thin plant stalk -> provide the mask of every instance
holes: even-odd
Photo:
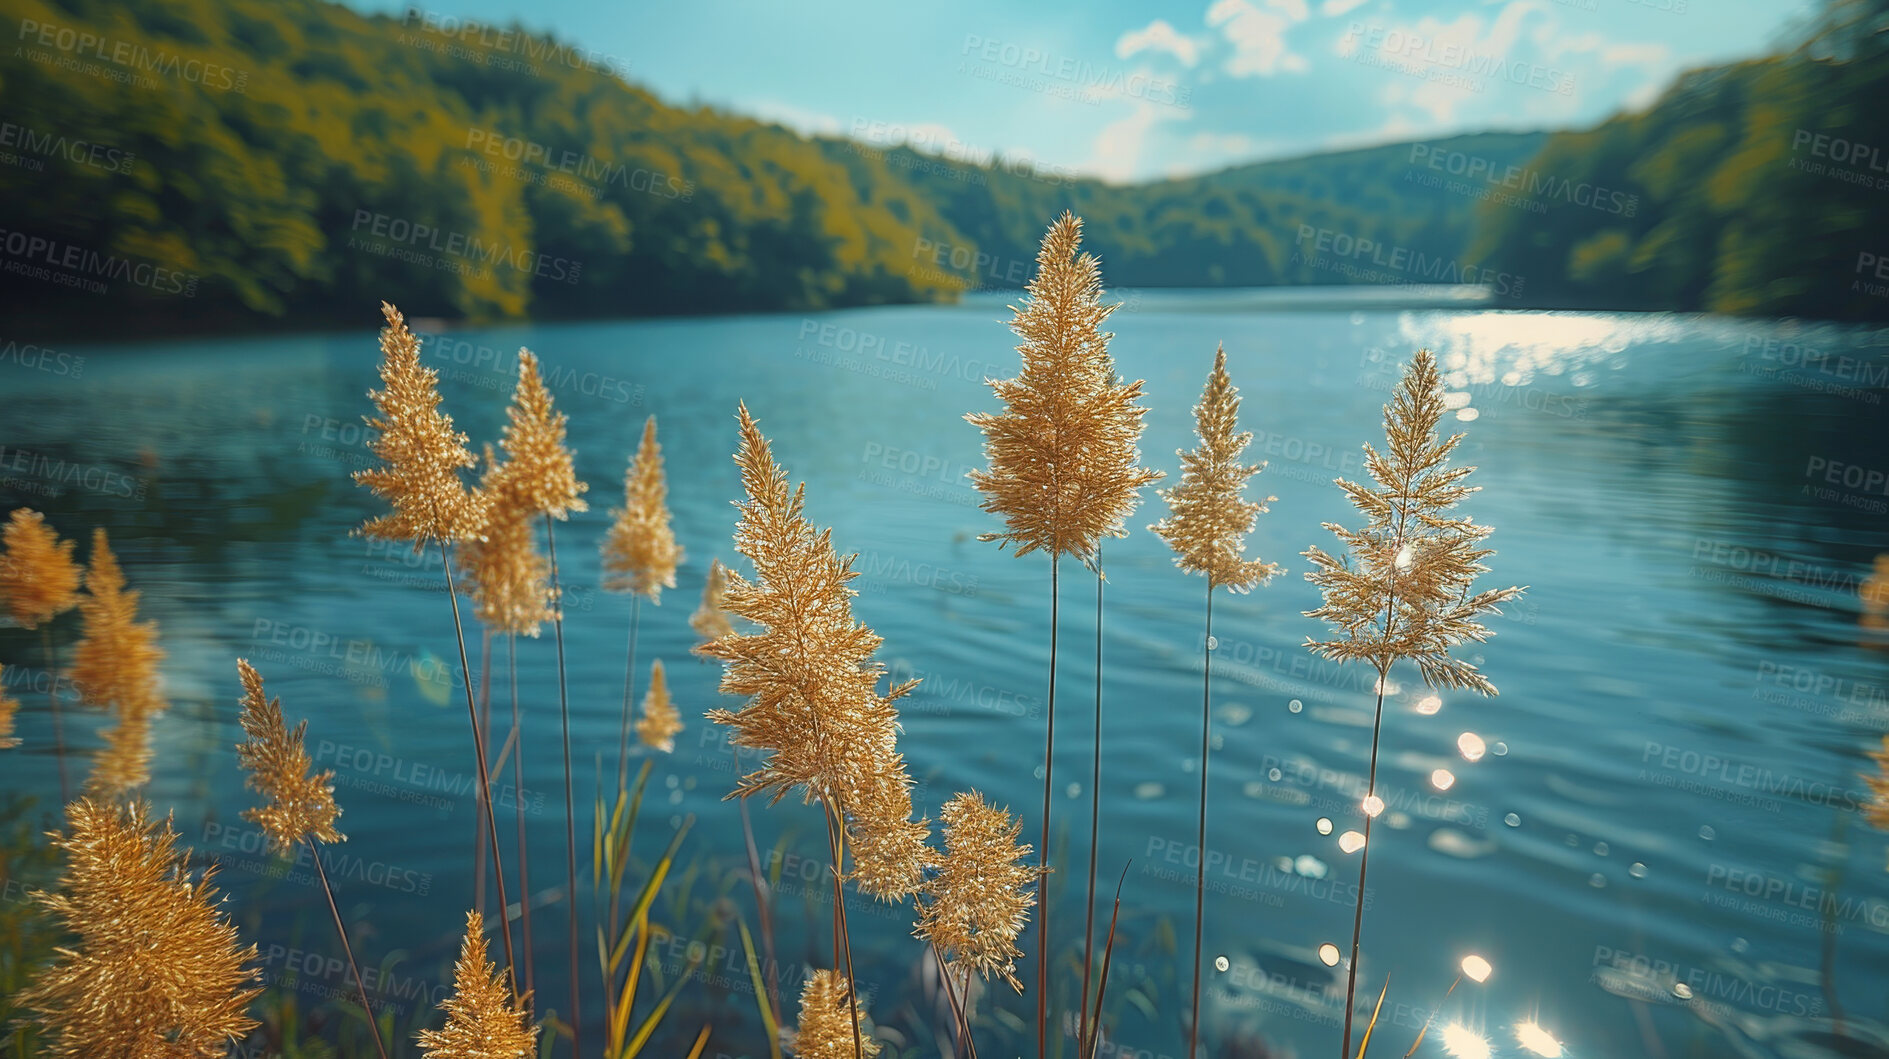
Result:
[[[1463,975],[1459,973],[1455,978],[1442,999],[1426,1019],[1411,1047],[1406,1053],[1404,1059],[1411,1059],[1415,1054],[1426,1034],[1428,1029],[1461,981]]]
[[[472,679],[452,570],[452,561],[443,538],[436,537],[447,584],[447,592],[454,623],[457,647],[465,683],[465,699],[474,742],[479,782],[479,805],[487,824],[493,854],[498,902],[501,906],[500,927],[514,1001],[518,1000],[518,978],[508,917],[509,908],[497,838],[495,815],[491,810],[491,784],[486,751],[486,737],[481,728],[472,689]]]
[[[632,614],[628,636],[627,659],[620,727],[618,786],[620,791],[626,784],[628,743],[631,726],[633,685],[640,613],[641,594],[632,596]]]
[[[828,820],[828,838],[833,861],[832,867],[834,886],[836,937],[844,944],[836,945],[835,962],[839,963],[843,952],[845,969],[848,982],[847,1001],[852,1023],[856,1059],[863,1055],[863,1042],[860,1031],[857,999],[857,987],[850,948],[850,932],[845,910],[842,865],[841,836],[843,832],[843,812],[822,798]]]
[[[489,686],[492,636],[490,626],[482,628],[479,710],[481,721],[481,727],[488,739],[491,729]],[[475,821],[475,906],[483,915],[485,911],[485,850],[486,828],[483,819]],[[499,765],[501,772],[504,766],[505,753],[501,751]]]
[[[1108,974],[1112,959],[1112,951],[1120,909],[1120,893],[1127,871],[1132,864],[1132,859],[1125,864],[1119,878],[1102,959],[1094,1011],[1089,1023],[1090,1029],[1086,1051],[1087,1059],[1094,1059],[1099,1043],[1102,1010]],[[1083,1042],[1079,1040],[1079,1059],[1085,1054],[1081,1046]]]
[[[1099,836],[1099,817],[1103,679],[1103,595],[1104,581],[1098,545],[1096,557],[1096,648],[1094,733],[1092,749],[1092,781],[1090,791],[1092,805],[1091,830],[1085,911],[1084,948],[1082,983],[1082,998],[1078,1005],[1077,1030],[1079,1044],[1086,1037],[1084,1019],[1089,994],[1094,918],[1094,897]]]
[[[315,863],[350,968],[356,982],[362,1006],[374,1040],[377,1052],[382,1059],[388,1059],[373,1010],[370,1004],[362,976],[352,950],[350,942],[318,850],[311,839],[304,837],[304,841]]]
[[[578,930],[579,911],[576,902],[576,845],[574,823],[574,804],[570,758],[570,730],[564,642],[562,631],[562,605],[553,521],[547,513],[543,518],[546,529],[553,598],[558,603],[552,614],[558,661],[558,681],[563,747],[563,773],[566,801],[567,843],[567,874],[569,918],[569,955],[570,959],[572,1052],[573,1059],[582,1055]]]
[[[1340,1059],[1348,1059],[1354,1014],[1355,992],[1369,855],[1371,850],[1370,834],[1375,816],[1368,808],[1375,796],[1375,782],[1382,726],[1384,693],[1388,679],[1389,660],[1377,665],[1378,680],[1368,777],[1363,846],[1360,850],[1360,868],[1350,960],[1348,964],[1344,1038]],[[1385,623],[1385,638],[1389,638],[1395,618],[1395,577],[1393,573],[1388,583]],[[1400,510],[1395,538],[1398,549],[1402,548],[1405,514]]]
[[[1354,922],[1350,962],[1348,967],[1345,1030],[1343,1050],[1340,1056],[1349,1056],[1361,932],[1372,823],[1375,815],[1366,811],[1364,826],[1364,843],[1360,851],[1358,898],[1354,913]],[[1383,692],[1387,671],[1380,668],[1367,791],[1367,797],[1375,797],[1375,779],[1382,719]]]
[[[521,892],[522,943],[524,951],[524,971],[527,995],[535,995],[533,938],[531,918],[532,893],[529,885],[527,832],[525,824],[522,739],[516,663],[517,633],[508,634],[508,662],[513,734],[514,784],[520,795],[514,798],[517,826],[518,868]]]
[[[951,975],[945,962],[935,943],[929,946],[936,962],[947,997],[955,1018],[957,1031],[957,1041],[954,1047],[953,1059],[968,1046],[971,1059],[978,1059],[963,1006],[952,983]]]
[[[1208,783],[1208,759],[1210,747],[1211,657],[1214,644],[1211,621],[1214,583],[1209,577],[1206,598],[1205,633],[1203,643],[1203,688],[1199,802],[1196,853],[1196,914],[1194,928],[1194,960],[1189,1052],[1190,1059],[1196,1055],[1200,1037],[1200,1014],[1201,970],[1204,959],[1202,948],[1204,901],[1204,877]]]
[[[1047,1026],[1047,953],[1049,941],[1049,907],[1047,879],[1048,871],[1047,854],[1050,836],[1057,652],[1058,647],[1060,551],[1052,556],[1052,595],[1046,737],[1044,756],[1044,780],[1040,843],[1038,847],[1039,895],[1037,925],[1037,1055],[1046,1056]]]
[[[771,903],[762,883],[758,851],[754,836],[747,799],[737,799],[742,825],[751,882],[759,918],[765,955],[768,962],[767,977],[768,998],[775,1012],[781,1011],[778,987],[778,964],[776,959],[773,934]],[[733,750],[736,761],[735,773],[739,774],[739,751]]]
[[[59,672],[56,652],[52,641],[50,619],[41,626],[43,646],[49,671],[48,695],[52,716],[56,756],[60,780],[62,805],[70,800],[68,775],[63,740],[63,726],[58,694]]]

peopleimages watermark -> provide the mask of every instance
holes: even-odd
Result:
[[[1788,167],[1813,175],[1827,176],[1849,184],[1877,189],[1889,189],[1889,160],[1878,147],[1798,127],[1792,137],[1792,156]]]
[[[1802,491],[1814,498],[1874,513],[1889,512],[1889,502],[1875,497],[1889,495],[1889,474],[1878,468],[1812,455],[1807,458],[1804,474],[1807,482]]]
[[[1813,928],[1826,933],[1842,933],[1842,922],[1862,922],[1879,931],[1889,931],[1889,904],[1865,895],[1846,897],[1824,887],[1763,872],[1713,863],[1706,870],[1706,902],[1760,919]],[[1741,902],[1740,896],[1753,899]]]
[[[44,159],[55,158],[77,165],[115,173],[130,173],[135,166],[136,154],[118,147],[38,129],[9,120],[0,120],[0,153],[0,163],[36,171],[44,171]]]
[[[199,279],[197,275],[145,262],[141,262],[55,239],[15,230],[0,229],[0,252],[6,259],[0,270],[24,277],[99,294],[108,293],[110,288],[106,281],[125,282],[162,294],[196,297]]]
[[[65,490],[74,488],[104,496],[141,501],[147,496],[147,481],[105,467],[72,461],[31,450],[0,444],[0,483],[20,490],[48,496],[62,495]]]
[[[856,116],[851,127],[852,146],[856,153],[878,157],[889,165],[916,169],[928,161],[933,162],[924,171],[982,186],[987,183],[981,170],[986,168],[1056,186],[1076,181],[1079,175],[1073,167],[1040,161],[1026,151],[1001,152],[967,143],[942,133],[932,126],[909,126]],[[922,157],[916,158],[892,154],[891,150],[904,146]],[[938,158],[976,168],[965,170],[936,163]]]
[[[1649,740],[1644,743],[1641,778],[1658,786],[1675,788],[1776,812],[1781,808],[1778,799],[1788,799],[1853,813],[1870,800],[1870,795],[1834,784],[1778,772],[1760,764]],[[1750,794],[1737,794],[1724,788],[1737,788]]]
[[[1881,394],[1875,390],[1889,384],[1889,360],[1853,357],[1771,337],[1751,335],[1744,339],[1741,369],[1748,373],[1778,380],[1806,389],[1876,405],[1881,403]]]
[[[26,369],[59,376],[78,378],[82,375],[85,358],[60,352],[32,343],[9,339],[0,347],[0,362],[9,362]]]
[[[1889,687],[1834,675],[1814,668],[1766,660],[1758,663],[1752,697],[1834,719],[1839,723],[1874,725],[1889,717]]]
[[[207,848],[229,863],[225,851],[239,853],[252,858],[233,862],[238,868],[256,875],[279,878],[305,885],[319,885],[319,880],[309,843],[297,843],[289,853],[282,852],[269,836],[260,830],[210,821],[204,824],[199,848]],[[434,875],[397,864],[354,856],[344,849],[323,846],[321,864],[331,879],[349,879],[419,896],[428,896]]]
[[[1284,907],[1284,895],[1301,896],[1347,906],[1358,905],[1360,892],[1357,884],[1289,870],[1290,862],[1270,858],[1236,857],[1208,848],[1205,869],[1200,869],[1199,846],[1151,835],[1141,859],[1141,874],[1165,881],[1194,883],[1197,871],[1202,877],[1201,883],[1208,892],[1254,901],[1276,908]],[[1374,903],[1374,890],[1364,890],[1363,907],[1368,911]]]
[[[592,49],[581,49],[549,38],[487,24],[410,5],[401,20],[406,29],[420,29],[461,46],[453,51],[453,57],[470,59],[493,66],[538,72],[524,60],[619,75],[627,74],[628,64],[619,57]],[[401,43],[425,46],[424,39],[402,38]],[[498,60],[498,52],[521,57],[517,60]]]
[[[30,42],[31,47],[16,48],[16,54],[33,61],[139,87],[154,87],[156,82],[143,75],[152,74],[215,90],[245,92],[249,73],[174,52],[67,26],[22,18],[16,41]]]
[[[1362,64],[1373,65],[1478,93],[1486,87],[1483,77],[1566,96],[1574,94],[1575,76],[1565,71],[1474,50],[1454,41],[1441,41],[1397,28],[1351,22],[1340,42],[1340,54]]]
[[[475,235],[448,230],[365,209],[355,209],[348,247],[459,274],[476,274],[495,266],[572,285],[580,280],[583,262],[517,248],[506,243],[488,242]]]
[[[1292,262],[1370,282],[1404,285],[1439,284],[1466,284],[1486,286],[1497,296],[1519,296],[1525,285],[1525,278],[1483,266],[1467,265],[1457,260],[1321,227],[1301,223]]]
[[[967,33],[960,54],[958,73],[1090,104],[1109,98],[1124,98],[1147,103],[1187,109],[1191,103],[1192,88],[1139,70],[1131,72],[1105,64],[1101,66],[1073,56],[1059,56],[1043,48]]]
[[[498,168],[501,175],[544,186],[576,191],[593,198],[610,185],[688,204],[693,199],[694,185],[665,173],[601,160],[582,152],[556,148],[489,129],[469,127],[463,147],[486,157],[465,158],[464,162],[483,171],[493,171],[492,159],[517,164]]]
[[[1854,271],[1856,275],[1867,276],[1876,281],[1889,281],[1889,255],[1868,251],[1859,251]],[[1855,293],[1864,293],[1874,297],[1889,297],[1889,282],[1870,282],[1862,279],[1852,281],[1850,290]]]
[[[1590,981],[1616,993],[1651,1002],[1675,1004],[1689,1001],[1710,1006],[1726,1005],[1745,1010],[1761,1010],[1802,1017],[1816,1017],[1824,1013],[1822,998],[1783,986],[1754,983],[1734,975],[1655,958],[1640,953],[1597,944],[1592,957]]]
[[[1406,171],[1406,180],[1524,209],[1536,213],[1545,213],[1547,203],[1557,201],[1617,216],[1632,217],[1637,214],[1638,196],[1586,182],[1548,174],[1527,165],[1501,165],[1486,157],[1424,143],[1412,143],[1409,161],[1414,168]],[[1468,183],[1443,181],[1444,175],[1461,178]]]

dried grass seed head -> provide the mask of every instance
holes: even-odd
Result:
[[[306,839],[326,843],[344,842],[346,836],[335,828],[340,811],[335,801],[332,770],[311,774],[312,762],[303,744],[308,721],[302,720],[293,731],[286,728],[279,700],[267,698],[259,673],[245,660],[239,659],[237,665],[244,691],[240,724],[248,739],[236,747],[240,765],[247,774],[246,785],[264,794],[269,803],[243,811],[242,816],[259,827],[282,854],[292,854],[295,846]]]
[[[1181,569],[1206,575],[1212,588],[1224,586],[1241,594],[1277,575],[1282,568],[1272,563],[1244,557],[1245,536],[1252,531],[1257,517],[1275,497],[1247,501],[1243,494],[1248,481],[1265,467],[1264,463],[1248,465],[1240,460],[1253,435],[1238,428],[1239,395],[1227,372],[1224,346],[1216,350],[1215,361],[1195,410],[1198,447],[1178,453],[1183,468],[1180,482],[1160,493],[1171,513],[1149,528],[1169,544]]]
[[[419,343],[396,308],[384,301],[381,308],[388,325],[380,333],[382,390],[368,392],[379,414],[364,418],[373,437],[370,447],[382,465],[357,471],[353,479],[393,506],[390,513],[370,519],[359,532],[376,539],[449,542],[478,536],[485,517],[483,496],[467,487],[459,472],[476,465],[465,435],[454,430],[452,419],[439,411],[438,373],[420,363]]]
[[[662,589],[675,587],[676,568],[685,556],[673,533],[671,513],[666,503],[666,481],[661,450],[657,437],[656,417],[647,417],[639,446],[626,471],[624,507],[612,511],[613,520],[602,545],[605,590],[633,592],[659,604]]]
[[[81,573],[73,556],[76,541],[61,540],[39,512],[26,508],[13,509],[4,528],[0,528],[0,597],[16,624],[32,630],[77,605]]]

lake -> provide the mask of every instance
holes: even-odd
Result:
[[[1321,522],[1359,523],[1331,478],[1360,476],[1360,445],[1382,442],[1381,407],[1411,353],[1427,345],[1443,359],[1479,492],[1463,509],[1495,530],[1486,587],[1529,586],[1471,652],[1502,694],[1429,693],[1413,671],[1395,671],[1387,700],[1358,1004],[1390,985],[1371,1054],[1402,1055],[1471,952],[1494,965],[1488,981],[1458,985],[1419,1054],[1443,1056],[1448,1021],[1521,1056],[1513,1024],[1535,1019],[1577,1056],[1889,1056],[1889,837],[1865,821],[1867,755],[1889,730],[1889,624],[1862,601],[1889,538],[1888,331],[1781,321],[1602,313],[1524,313],[1347,292],[1122,292],[1112,349],[1124,375],[1146,379],[1145,461],[1173,475],[1216,344],[1224,342],[1270,505],[1248,545],[1289,572],[1250,594],[1216,599],[1205,996],[1208,1053],[1249,1057],[1337,1052],[1345,978],[1317,956],[1325,942],[1347,950],[1357,867],[1337,836],[1357,826],[1371,736],[1372,673],[1313,659],[1300,645],[1323,632],[1301,550],[1334,544]],[[151,798],[218,875],[270,981],[311,1011],[351,995],[319,890],[263,853],[235,758],[238,656],[254,662],[335,781],[348,840],[328,863],[360,953],[403,1026],[432,1024],[473,889],[474,785],[457,658],[438,559],[349,536],[379,505],[348,478],[372,459],[359,429],[377,364],[374,305],[352,333],[63,346],[56,356],[0,358],[6,406],[0,504],[41,508],[67,537],[106,526],[168,654]],[[664,986],[689,965],[688,938],[707,938],[702,979],[682,991],[655,1052],[682,1055],[705,1020],[716,1026],[708,1055],[766,1055],[733,914],[757,927],[727,743],[700,711],[727,706],[687,624],[712,556],[733,562],[735,403],[745,399],[841,552],[858,552],[855,613],[886,639],[879,655],[897,677],[923,678],[903,707],[903,742],[923,812],[973,787],[1038,827],[1051,567],[976,540],[996,524],[964,477],[983,457],[965,412],[995,407],[982,378],[1016,371],[1003,297],[980,294],[957,306],[455,329],[419,322],[450,413],[477,443],[496,439],[520,344],[542,356],[592,507],[559,527],[583,878],[596,775],[614,768],[630,602],[600,590],[597,549],[646,414],[658,416],[683,564],[678,587],[641,613],[638,696],[659,657],[688,727],[654,766],[635,848],[645,866],[686,816],[695,820],[654,916],[677,935],[650,948]],[[1163,509],[1150,491],[1124,539],[1107,544],[1101,785],[1090,782],[1095,684],[1095,577],[1064,563],[1052,900],[1059,1012],[1071,1009],[1078,966],[1092,796],[1101,796],[1097,934],[1122,876],[1106,1055],[1186,1055],[1204,590],[1145,528]],[[564,1008],[564,846],[554,647],[549,631],[517,646],[525,773],[501,776],[500,826],[510,867],[514,805],[527,812],[540,1005]],[[775,950],[790,1008],[802,968],[831,960],[818,814],[792,801],[750,807],[760,856],[780,870]],[[930,967],[904,908],[848,898],[855,962],[874,1018],[916,1054],[937,1054]],[[25,708],[3,786],[53,805],[59,792],[37,635],[0,629],[0,660]],[[998,986],[980,1002],[979,1047],[989,1057],[1032,1051],[1034,1000]],[[97,718],[68,707],[67,739],[91,748]],[[510,714],[503,645],[492,656],[500,713]],[[586,892],[584,968],[595,970]],[[1034,927],[1021,965],[1033,989]]]

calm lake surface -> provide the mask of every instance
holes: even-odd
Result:
[[[1124,374],[1147,380],[1146,460],[1171,474],[1216,344],[1224,341],[1271,504],[1248,544],[1290,572],[1254,593],[1217,599],[1204,1017],[1217,1055],[1335,1054],[1345,978],[1318,958],[1321,943],[1348,947],[1357,865],[1338,837],[1357,826],[1370,742],[1372,675],[1314,660],[1298,645],[1322,633],[1301,550],[1333,543],[1321,522],[1359,522],[1330,479],[1359,476],[1359,445],[1382,440],[1381,405],[1413,350],[1436,349],[1462,402],[1460,460],[1480,465],[1467,513],[1496,528],[1488,586],[1530,586],[1473,656],[1502,695],[1432,694],[1401,670],[1388,696],[1359,1005],[1391,981],[1372,1054],[1402,1055],[1470,952],[1494,964],[1487,983],[1458,986],[1419,1054],[1446,1056],[1443,1021],[1485,1033],[1499,1055],[1523,1055],[1511,1026],[1535,1018],[1578,1056],[1889,1056],[1889,837],[1864,820],[1866,755],[1889,729],[1889,640],[1861,597],[1878,556],[1889,551],[1888,331],[1766,321],[1406,307],[1306,292],[1125,292],[1112,349]],[[67,537],[106,526],[169,656],[151,797],[219,876],[271,982],[314,1010],[351,989],[307,863],[283,872],[238,813],[252,803],[236,764],[238,656],[256,664],[335,780],[348,839],[328,863],[361,954],[405,1026],[431,1023],[473,889],[474,783],[454,637],[437,561],[348,536],[378,505],[348,477],[371,460],[358,428],[378,361],[369,306],[357,334],[64,346],[65,360],[1,360],[0,504],[44,509]],[[695,820],[655,915],[679,937],[651,947],[664,986],[688,966],[690,937],[709,941],[703,980],[683,989],[656,1052],[681,1055],[704,1020],[717,1026],[708,1054],[766,1055],[733,914],[756,926],[727,743],[699,712],[726,705],[687,625],[711,556],[733,561],[735,407],[745,398],[841,551],[859,552],[856,613],[886,639],[880,656],[898,676],[924,678],[905,705],[903,745],[925,812],[970,787],[1038,822],[1051,569],[975,540],[995,524],[963,476],[983,458],[965,411],[995,407],[980,379],[1016,370],[1003,298],[977,297],[960,306],[440,331],[420,321],[450,412],[476,443],[496,439],[520,344],[544,357],[592,507],[559,527],[583,880],[598,760],[613,774],[630,604],[598,589],[597,549],[646,414],[657,414],[684,563],[678,587],[642,612],[637,696],[660,657],[689,727],[654,765],[635,850],[645,865],[687,816]],[[1060,1012],[1074,1003],[1092,796],[1101,795],[1097,934],[1126,865],[1109,1001],[1114,1056],[1184,1056],[1192,907],[1203,591],[1145,528],[1162,510],[1153,494],[1107,552],[1102,775],[1092,790],[1095,578],[1065,563],[1052,897]],[[517,648],[525,775],[502,775],[501,830],[510,868],[515,801],[526,807],[541,1006],[565,1008],[564,856],[555,648],[549,631]],[[790,1008],[803,967],[830,961],[819,816],[794,802],[751,808],[760,855],[781,869],[775,947]],[[848,898],[856,965],[875,1019],[916,1054],[937,1054],[933,980],[904,908]],[[58,785],[37,635],[5,629],[0,644],[27,745],[4,758],[4,788],[56,804]],[[981,1002],[983,1055],[1024,1054],[1035,1004],[999,986]],[[66,738],[89,750],[98,719],[71,706]],[[498,715],[510,716],[503,646],[494,655]],[[586,881],[583,967],[595,977]]]

